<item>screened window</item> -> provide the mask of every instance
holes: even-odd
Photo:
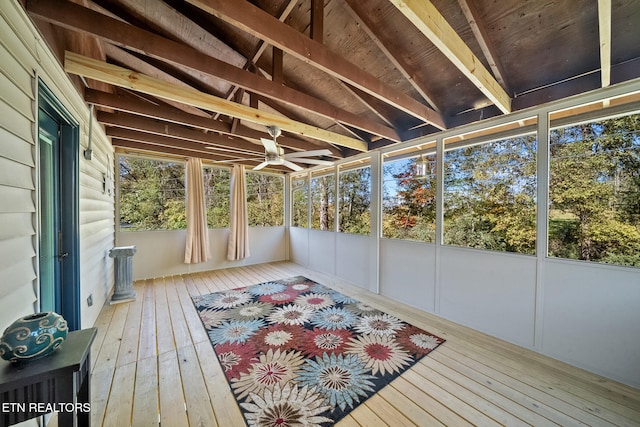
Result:
[[[383,166],[383,231],[383,237],[430,242],[435,241],[436,195],[435,155],[425,155],[421,157],[407,158],[385,162]],[[416,162],[422,162],[426,167],[426,173],[416,171]]]
[[[334,173],[313,177],[311,183],[311,228],[319,230],[334,230],[335,210],[335,174]]]
[[[228,228],[230,219],[230,170],[225,168],[203,167],[203,179],[205,196],[207,223],[209,228]]]
[[[119,186],[120,230],[163,230],[182,229],[186,228],[185,181],[185,168],[183,163],[119,156]]]
[[[284,224],[284,177],[271,174],[252,172],[247,172],[246,177],[247,201],[247,205],[249,226],[257,227],[280,226]]]
[[[339,173],[339,185],[338,189],[339,211],[339,220],[338,229],[340,232],[366,235],[370,234],[370,226],[371,182],[371,171],[369,166],[355,169],[344,170]]]
[[[550,137],[549,228],[549,256],[640,267],[640,113],[615,118],[573,125],[551,130]]]
[[[444,156],[444,244],[491,250],[534,254],[536,238],[536,210],[535,205],[537,184],[536,173],[536,158],[537,140],[535,135],[526,135],[445,151]]]
[[[297,227],[308,228],[308,185],[306,177],[292,178],[292,195],[291,199],[292,219],[291,217],[292,226]]]

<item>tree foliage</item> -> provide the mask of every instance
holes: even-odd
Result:
[[[371,231],[370,226],[371,182],[371,171],[369,166],[361,168],[343,171],[339,175],[338,201],[339,211],[339,216],[338,231],[346,233],[369,235]]]
[[[609,263],[640,266],[640,115],[636,114],[616,118],[570,126],[551,131],[550,139],[550,193],[549,254],[553,256]]]
[[[263,173],[247,172],[246,176],[248,221],[250,226],[258,227],[275,226],[282,226],[284,222],[284,180],[282,176],[271,175]]]
[[[306,228],[308,227],[308,185],[306,177],[293,179],[292,188],[292,197],[291,220],[292,226]]]
[[[535,137],[531,135],[505,139],[445,152],[444,195],[444,242],[448,244],[493,250],[531,254],[535,253],[536,232],[536,216],[535,201],[537,185],[536,180],[536,154],[537,142]]]
[[[385,164],[383,170],[384,181],[383,186],[383,237],[394,238],[431,242],[435,241],[436,191],[435,156],[428,156],[428,160],[431,167],[429,173],[423,177],[416,177],[415,159],[406,159]]]
[[[321,230],[333,230],[335,218],[335,173],[313,178],[311,186],[311,228]]]
[[[128,157],[120,157],[120,224],[123,229],[138,230],[161,230],[182,229],[186,228],[185,187],[184,183],[185,171],[184,165],[178,163],[158,161]]]
[[[203,170],[203,178],[205,197],[207,223],[209,228],[225,228],[229,227],[230,217],[230,169],[222,168],[205,167]]]

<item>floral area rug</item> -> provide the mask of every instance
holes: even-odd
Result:
[[[194,302],[233,392],[249,426],[329,426],[335,423],[442,343],[443,339],[304,277],[298,277],[262,283],[242,288],[193,297]]]

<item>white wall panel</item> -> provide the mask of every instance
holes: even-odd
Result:
[[[550,259],[545,264],[543,299],[543,353],[575,365],[631,385],[640,388],[640,275],[636,269]]]
[[[308,265],[311,269],[331,275],[335,275],[336,271],[336,233],[329,231],[313,230],[309,230],[309,258]]]
[[[380,239],[380,259],[379,263],[380,273],[380,293],[387,297],[429,312],[434,312],[435,304],[435,245],[416,242],[392,239]]]
[[[534,334],[536,274],[536,259],[532,257],[510,254],[443,246],[441,250],[440,272],[441,276],[440,291],[439,314],[446,318],[511,342],[531,348],[533,344]]]
[[[309,258],[309,230],[305,228],[293,227],[289,227],[289,254],[290,260],[303,266],[308,266]]]
[[[371,237],[342,233],[337,233],[336,238],[336,275],[354,284],[373,291],[370,281],[370,253]]]
[[[204,263],[192,264],[184,264],[184,254],[186,239],[186,230],[158,231],[126,231],[117,233],[116,240],[118,246],[126,246],[135,245],[137,250],[132,260],[134,281],[136,280],[182,274],[268,262],[272,262],[285,260],[286,254],[286,245],[284,227],[275,227],[255,228],[251,227],[249,231],[249,238],[250,256],[243,260],[231,261],[226,260],[229,229],[209,229],[209,236],[212,259]]]

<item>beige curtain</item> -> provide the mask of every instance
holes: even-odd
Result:
[[[227,260],[239,260],[249,256],[248,235],[248,221],[245,186],[245,170],[243,165],[234,165],[231,176],[230,220],[230,231],[228,245]]]
[[[195,158],[189,158],[187,162],[186,174],[187,178],[186,192],[187,206],[186,210],[187,216],[187,234],[185,252],[185,263],[197,263],[204,262],[211,258],[209,243],[205,204],[204,189],[201,159]]]

